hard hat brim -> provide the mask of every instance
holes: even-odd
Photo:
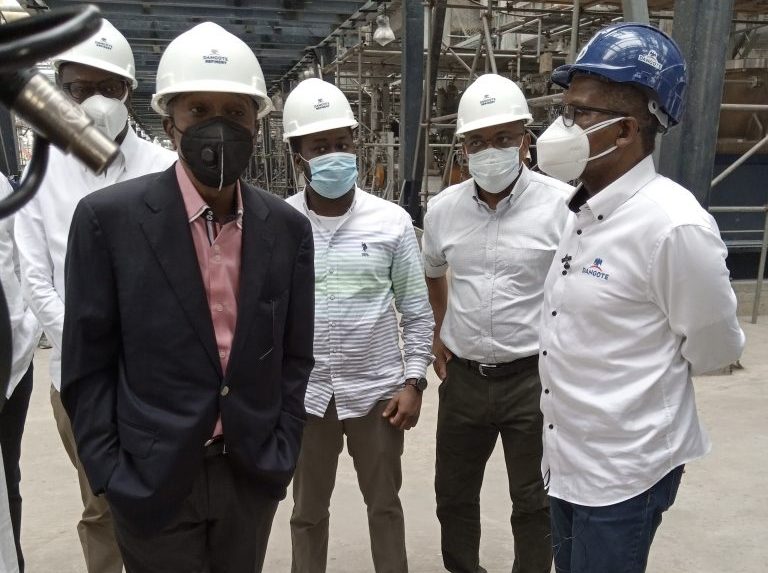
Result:
[[[289,132],[283,134],[283,141],[287,142],[292,138],[341,128],[348,127],[353,129],[358,127],[358,122],[354,119],[346,119],[342,120],[337,118],[315,122]]]
[[[506,114],[483,118],[473,121],[465,123],[455,131],[458,136],[469,132],[488,127],[498,125],[520,121],[524,121],[526,126],[532,122],[532,115],[530,114]]]
[[[167,116],[167,103],[175,96],[183,93],[198,92],[209,92],[243,94],[252,97],[258,106],[257,118],[261,118],[268,114],[273,108],[271,100],[266,94],[257,89],[245,89],[242,83],[223,80],[197,80],[177,84],[170,88],[154,94],[151,101],[152,108],[160,115]]]
[[[138,81],[134,77],[127,75],[124,69],[116,65],[104,61],[100,59],[83,56],[74,56],[72,57],[57,58],[52,61],[52,64],[57,73],[62,64],[71,63],[79,64],[103,70],[117,75],[125,79],[131,83],[132,89],[136,89],[138,85]]]

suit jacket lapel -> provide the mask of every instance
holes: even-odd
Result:
[[[175,164],[167,170],[159,174],[152,187],[145,195],[145,201],[148,208],[142,223],[142,229],[160,264],[172,289],[217,371],[222,376],[221,368],[210,311],[191,234],[190,227],[175,172]]]
[[[249,350],[244,347],[264,284],[267,278],[274,240],[274,233],[269,224],[269,208],[255,189],[241,182],[241,190],[244,210],[243,223],[241,265],[237,321],[231,356],[229,362],[230,366],[237,360],[242,352]]]

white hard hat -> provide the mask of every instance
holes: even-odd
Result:
[[[283,140],[287,142],[290,138],[344,127],[354,128],[358,126],[348,100],[341,90],[334,85],[317,78],[308,78],[300,83],[288,96],[283,107]]]
[[[250,95],[258,105],[258,118],[266,115],[272,108],[261,67],[254,53],[244,42],[215,23],[204,22],[180,35],[169,44],[162,56],[158,67],[156,89],[151,102],[153,109],[162,115],[167,115],[167,104],[174,95],[189,92],[220,92]]]
[[[133,53],[127,40],[108,20],[102,19],[101,26],[98,32],[83,42],[73,47],[52,59],[53,66],[58,71],[61,64],[69,62],[81,64],[104,70],[124,77],[130,81],[134,90],[139,85],[135,77],[135,63]]]
[[[459,103],[457,118],[457,134],[462,134],[489,126],[518,121],[525,120],[526,124],[532,121],[525,96],[517,85],[511,80],[495,74],[487,74],[481,76],[465,90]]]

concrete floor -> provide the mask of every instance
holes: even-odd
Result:
[[[688,466],[675,506],[666,515],[652,550],[648,573],[765,573],[768,569],[768,434],[768,318],[762,317],[763,323],[756,326],[743,321],[749,342],[742,363],[745,367],[728,376],[699,378],[696,382],[699,409],[712,437],[714,448],[709,456]],[[48,398],[48,351],[39,351],[36,358],[35,386],[24,439],[22,464],[24,505],[23,544],[29,573],[82,573],[85,569],[75,527],[81,507],[75,472],[70,465],[56,431]],[[437,396],[433,373],[429,373],[433,384],[426,393],[419,426],[407,434],[404,461],[404,483],[401,495],[406,515],[407,539],[411,572],[420,573],[442,572],[439,544],[439,527],[434,512],[433,474]],[[349,457],[345,453],[341,458],[332,507],[328,573],[355,573],[372,572],[364,507]],[[508,518],[511,508],[501,452],[498,446],[488,466],[482,496],[482,528],[481,563],[492,573],[510,572],[514,552]],[[287,572],[290,568],[290,537],[288,523],[291,508],[290,493],[287,501],[279,505],[264,571]]]

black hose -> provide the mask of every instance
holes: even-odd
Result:
[[[45,14],[19,20],[0,26],[0,72],[12,72],[22,68],[31,67],[43,60],[51,57],[87,39],[99,30],[101,19],[97,6],[89,5],[64,8]]]

